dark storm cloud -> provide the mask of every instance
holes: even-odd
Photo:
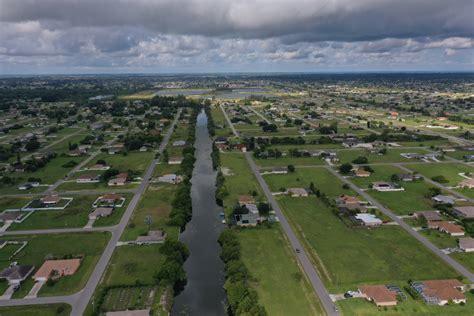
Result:
[[[356,0],[301,0],[285,1],[277,0],[245,1],[227,0],[212,1],[168,0],[155,1],[135,0],[22,0],[18,1],[0,0],[0,20],[12,22],[29,21],[51,21],[62,22],[64,27],[142,27],[158,33],[230,37],[255,38],[282,37],[285,42],[316,41],[350,41],[373,40],[390,37],[399,38],[430,36],[445,37],[454,36],[471,37],[474,32],[472,17],[474,10],[474,2],[470,0]]]

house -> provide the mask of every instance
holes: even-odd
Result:
[[[438,211],[419,211],[414,213],[416,219],[417,218],[421,218],[425,219],[428,222],[442,221],[443,219],[439,213]]]
[[[34,266],[30,265],[18,265],[14,264],[6,268],[0,272],[0,279],[4,279],[7,280],[9,285],[14,285],[19,284],[23,281],[33,272],[34,268]]]
[[[382,221],[374,215],[373,214],[363,213],[357,213],[353,218],[355,222],[361,225],[369,227],[370,226],[378,226],[382,224]]]
[[[372,188],[377,191],[382,192],[389,192],[404,191],[404,188],[402,187],[398,187],[392,183],[384,182],[375,182],[372,184]]]
[[[398,175],[398,176],[401,181],[408,182],[412,182],[418,180],[420,180],[422,178],[421,175],[420,175],[416,173],[410,173],[408,174],[402,174]]]
[[[18,211],[2,211],[4,212],[0,213],[0,222],[7,223],[11,223],[18,219],[22,217],[23,213],[24,212]]]
[[[86,150],[74,149],[76,150],[72,150],[68,152],[68,156],[71,157],[76,157],[86,154],[87,152]]]
[[[354,172],[355,176],[360,177],[368,177],[372,174],[370,172],[365,170],[366,169],[360,168],[359,168]]]
[[[95,220],[101,217],[106,217],[110,216],[113,212],[114,208],[112,207],[100,207],[96,208],[88,215],[89,219],[94,220]]]
[[[183,160],[183,157],[177,156],[173,157],[170,157],[168,161],[168,164],[181,164]]]
[[[235,148],[240,151],[243,152],[247,152],[247,148],[245,144],[235,144],[234,147]]]
[[[461,188],[466,188],[470,189],[474,188],[474,179],[465,179],[459,183],[458,186]]]
[[[181,182],[183,178],[182,177],[175,174],[168,174],[158,177],[157,181],[160,182],[164,183],[177,184]]]
[[[428,227],[431,229],[436,229],[442,232],[444,232],[452,236],[462,236],[465,234],[464,229],[462,226],[446,221],[436,221],[434,222],[428,222]]]
[[[109,180],[108,182],[108,186],[122,186],[126,184],[128,177],[128,173],[120,173],[115,177]]]
[[[140,245],[145,244],[151,244],[160,243],[164,242],[166,238],[166,234],[164,231],[160,230],[157,230],[153,231],[148,231],[147,235],[137,237],[135,243]]]
[[[457,304],[461,303],[466,303],[466,298],[463,293],[466,289],[466,285],[460,281],[455,279],[449,279],[447,280],[431,280],[419,282],[413,282],[411,286],[421,297],[425,302],[426,304],[433,305],[447,305],[450,301]]]
[[[460,238],[458,242],[459,244],[459,248],[465,252],[474,252],[474,238]]]
[[[114,155],[114,154],[122,152],[124,150],[125,146],[124,144],[117,144],[112,146],[111,146],[107,148],[108,152],[108,154]]]
[[[142,310],[131,310],[121,311],[107,312],[106,311],[105,316],[150,316],[151,310],[149,309],[144,309]]]
[[[114,193],[107,193],[102,196],[98,198],[96,202],[98,202],[97,204],[101,205],[102,206],[116,206],[116,204],[124,200],[124,199],[122,196],[122,195]]]
[[[463,158],[467,161],[474,161],[474,155],[467,155],[463,156]]]
[[[288,188],[287,190],[287,194],[292,197],[308,197],[308,193],[306,189],[302,188]]]
[[[223,144],[227,144],[228,142],[227,138],[222,136],[218,136],[220,137],[216,137],[215,141],[213,142],[217,145]]]
[[[47,207],[50,206],[55,205],[60,202],[62,198],[58,195],[54,194],[56,195],[49,195],[44,197],[40,199],[40,201],[43,205]]]
[[[174,141],[172,144],[173,147],[179,147],[184,146],[186,145],[186,141],[182,140],[176,140],[178,141]]]
[[[456,216],[466,219],[473,219],[474,217],[474,206],[456,206],[458,207],[454,207],[453,211]]]
[[[288,168],[286,167],[273,167],[271,171],[272,174],[287,174],[288,172]]]
[[[73,275],[79,268],[81,263],[81,259],[64,259],[62,260],[46,260],[36,273],[34,274],[33,279],[39,282],[44,282],[51,278],[51,279],[55,279],[64,276]]]
[[[250,195],[240,195],[239,198],[239,205],[254,204],[256,203],[254,197]]]
[[[245,204],[244,206],[248,209],[249,213],[257,214],[258,216],[259,212],[258,207],[254,204]]]
[[[28,190],[34,187],[37,187],[41,184],[38,182],[29,182],[22,184],[18,186],[18,189],[21,190]]]
[[[354,196],[342,195],[337,198],[336,197],[336,202],[338,205],[343,204],[361,204],[360,200]]]
[[[384,285],[368,285],[366,286],[362,286],[358,288],[358,290],[362,297],[369,301],[374,302],[378,306],[393,306],[397,305],[397,293],[389,289]]]
[[[102,171],[109,170],[111,167],[105,164],[96,164],[92,166],[87,169],[87,170],[96,171]]]
[[[258,214],[254,214],[249,212],[248,214],[235,214],[234,216],[234,220],[236,224],[236,225],[245,227],[248,226],[255,226],[260,222],[260,218]]]
[[[453,197],[449,196],[439,195],[435,195],[437,196],[432,197],[432,199],[435,203],[440,204],[447,204],[454,205],[455,201]]]
[[[100,176],[97,174],[85,174],[87,175],[83,175],[79,176],[76,180],[76,183],[95,183],[100,182]]]

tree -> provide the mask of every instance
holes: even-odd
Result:
[[[294,165],[288,165],[287,167],[288,171],[292,173],[295,172],[295,168]]]
[[[40,142],[35,139],[31,139],[33,140],[28,141],[25,146],[26,150],[29,151],[29,152],[40,148]]]
[[[355,164],[367,164],[368,162],[368,161],[367,157],[363,156],[360,156],[358,157],[352,161]]]
[[[260,214],[263,215],[268,215],[270,211],[271,208],[269,204],[268,203],[260,202],[259,202],[257,206],[258,209]]]
[[[439,176],[435,176],[431,178],[433,181],[444,184],[447,183],[449,183],[449,180],[447,179],[442,175],[437,175]]]
[[[346,175],[350,173],[353,167],[352,168],[352,164],[348,163],[343,163],[345,164],[342,164],[339,168],[340,173]]]
[[[399,174],[392,174],[391,177],[391,181],[394,182],[399,182],[400,180],[399,176],[397,175]]]

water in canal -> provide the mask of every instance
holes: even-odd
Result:
[[[196,160],[191,182],[192,186],[191,192],[193,212],[192,219],[186,226],[179,239],[189,247],[190,255],[184,265],[187,275],[187,283],[184,289],[175,299],[171,315],[201,315],[199,316],[225,315],[224,268],[223,262],[219,259],[220,247],[217,240],[223,227],[219,218],[219,209],[215,202],[215,180],[216,174],[212,167],[212,161],[210,157],[212,149],[212,142],[207,131],[207,116],[203,110],[197,117],[195,146],[196,150]]]

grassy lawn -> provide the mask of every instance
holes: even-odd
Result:
[[[70,315],[71,311],[71,306],[67,304],[51,304],[49,305],[39,305],[29,306],[7,307],[0,307],[0,315],[3,316],[61,316],[65,316]]]
[[[229,153],[225,154],[221,154],[221,166],[230,169],[233,175],[225,177],[225,184],[228,194],[224,199],[224,208],[227,215],[231,214],[234,207],[238,201],[239,194],[240,195],[252,194],[253,192],[257,192],[257,200],[264,200],[264,197],[260,187],[249,167],[244,155],[240,153]]]
[[[46,210],[36,211],[21,223],[14,223],[11,225],[9,230],[26,230],[39,229],[62,228],[72,228],[85,226],[88,220],[88,215],[91,210],[91,206],[97,197],[96,195],[90,196],[78,196],[76,195],[71,203],[63,210]]]
[[[444,177],[450,182],[442,185],[455,186],[460,182],[465,179],[457,174],[460,173],[465,173],[467,172],[474,173],[474,167],[470,167],[462,164],[455,164],[448,163],[444,164],[440,164],[435,166],[432,164],[421,164],[407,165],[406,167],[423,175],[429,178],[440,175]]]
[[[89,163],[88,167],[95,165],[98,160],[105,160],[107,164],[114,168],[118,169],[121,172],[126,172],[129,170],[137,171],[143,174],[146,169],[156,154],[153,152],[149,151],[147,152],[130,152],[126,155],[120,154],[110,155],[106,153],[99,154],[94,160]]]
[[[391,315],[426,315],[435,316],[456,315],[463,316],[472,315],[472,311],[474,307],[474,295],[470,293],[466,292],[467,304],[463,306],[456,304],[447,306],[427,305],[423,302],[419,300],[415,300],[408,296],[407,300],[400,303],[395,307],[387,307],[386,309],[378,307],[373,303],[360,298],[356,298],[344,300],[337,302],[343,316],[352,316]]]
[[[31,177],[37,178],[41,179],[43,184],[53,184],[54,182],[67,175],[67,173],[73,168],[67,168],[61,167],[65,164],[71,161],[76,161],[74,162],[79,163],[87,157],[57,157],[48,162],[45,167],[41,168],[34,172],[14,173],[13,176],[20,178],[24,181]]]
[[[384,283],[405,282],[409,279],[432,279],[457,277],[456,273],[437,257],[399,227],[389,226],[372,229],[365,229],[348,227],[315,197],[297,199],[285,198],[280,199],[280,203],[285,213],[310,252],[311,257],[330,292],[340,293],[349,289],[355,289],[358,285],[370,283]],[[428,265],[430,269],[419,269]]]
[[[374,165],[370,167],[375,171],[368,177],[351,177],[350,180],[359,187],[364,189],[368,188],[373,182],[382,181],[390,181],[391,176],[394,174],[398,174],[407,173],[402,170],[394,166],[388,165]],[[402,182],[402,186],[406,183]]]
[[[57,257],[62,257],[70,254],[75,255],[83,255],[84,258],[78,271],[74,275],[60,278],[53,286],[44,286],[40,291],[39,296],[49,296],[73,294],[84,287],[98,260],[110,236],[108,233],[77,233],[75,234],[62,234],[40,235],[16,236],[6,236],[3,238],[18,241],[27,241],[28,245],[17,255],[13,258],[20,264],[27,264],[34,265],[37,270],[43,263],[46,257],[51,255]],[[29,291],[33,285],[34,281],[29,277],[22,285],[20,289],[14,294],[14,298],[24,297]]]
[[[2,211],[6,209],[18,209],[25,206],[28,202],[29,202],[34,198],[30,197],[26,196],[27,197],[6,197],[0,198],[0,211]]]
[[[128,246],[120,246],[116,248],[102,283],[102,285],[135,285],[137,281],[138,281],[144,284],[152,284],[154,281],[153,276],[158,270],[165,257],[159,252],[160,245],[156,244],[154,245],[146,245],[138,246],[134,245]]]
[[[399,153],[420,153],[425,154],[429,152],[424,149],[420,148],[421,149],[388,149],[386,154],[382,155],[372,154],[365,150],[361,149],[346,150],[342,150],[338,151],[338,155],[341,163],[350,163],[355,159],[360,156],[367,157],[369,163],[378,163],[383,162],[388,163],[405,162],[414,161],[403,157]]]
[[[432,186],[422,181],[423,182],[402,182],[401,185],[406,191],[392,192],[380,192],[370,189],[369,194],[374,198],[397,214],[403,215],[412,213],[416,211],[429,210],[433,209],[433,204],[430,198],[427,198],[425,195]]]
[[[296,166],[303,165],[301,166],[312,165],[322,165],[326,163],[318,157],[301,157],[297,158],[297,157],[284,156],[276,159],[255,159],[258,166],[262,167],[285,166],[292,165]]]
[[[319,168],[296,168],[295,172],[281,175],[265,175],[264,177],[272,192],[278,192],[282,188],[299,187],[308,188],[313,181],[315,187],[329,196],[333,198],[343,194],[356,195],[351,189],[343,189],[342,187],[343,183],[337,178],[332,175],[329,171],[324,168]]]
[[[159,308],[159,300],[161,292],[158,286],[140,286],[136,287],[128,287],[114,288],[107,291],[102,308],[108,311],[120,311],[134,309],[143,309],[153,307],[154,313],[153,315],[168,315],[163,312],[158,314],[156,308]],[[152,306],[156,304],[156,306]]]
[[[172,208],[171,203],[174,197],[174,193],[177,187],[173,185],[161,184],[163,185],[154,185],[150,186],[141,199],[120,240],[134,240],[139,236],[148,232],[148,226],[145,222],[145,217],[150,216],[152,220],[150,227],[151,230],[164,230],[171,236],[177,237],[179,229],[178,227],[167,225],[168,216]]]
[[[322,309],[314,292],[299,268],[295,259],[294,254],[287,241],[283,236],[281,229],[276,225],[271,228],[249,229],[245,229],[239,232],[238,235],[242,249],[242,259],[255,280],[255,287],[259,295],[259,301],[265,308],[269,315],[319,315],[323,314]]]
[[[220,108],[218,107],[212,107],[211,110],[211,114],[213,118],[216,127],[215,132],[216,132],[216,136],[233,136],[232,132],[228,125],[226,120]]]

